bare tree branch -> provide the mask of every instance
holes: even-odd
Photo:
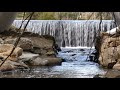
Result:
[[[25,31],[28,24],[32,17],[34,13],[33,11],[29,16],[29,18],[25,26],[23,31],[22,32],[16,40],[16,41],[13,48],[11,52],[3,61],[0,66],[1,67],[9,57],[9,55],[10,57],[17,46],[18,42],[19,44],[20,39],[22,36],[24,32]],[[21,25],[19,29],[20,30],[22,25]],[[27,16],[27,18],[28,18],[28,17]],[[24,19],[24,21],[25,21],[25,20]],[[23,25],[23,22],[22,23]]]

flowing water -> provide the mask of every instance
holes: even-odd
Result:
[[[114,26],[115,28],[114,22],[111,20],[103,20],[101,24],[100,25],[100,20],[31,20],[28,25],[27,30],[29,32],[38,33],[40,35],[46,35],[46,34],[54,36],[58,45],[61,47],[66,47],[64,46],[72,47],[76,47],[80,46],[85,47],[89,47],[94,46],[93,43],[94,38],[96,38],[96,35],[99,35],[100,31],[107,31],[113,28]],[[15,20],[13,24],[14,26],[19,27],[20,27],[21,23],[21,20]],[[25,22],[23,26],[25,25],[26,21]]]
[[[32,67],[29,69],[17,70],[13,71],[9,71],[0,73],[0,77],[3,78],[91,78],[95,77],[93,76],[97,74],[104,75],[106,72],[106,70],[102,69],[97,63],[91,62],[87,60],[86,60],[89,53],[90,48],[62,48],[62,51],[58,53],[58,57],[60,57],[64,59],[65,60],[61,65],[51,66],[34,67]],[[94,49],[91,50],[91,51],[92,52]]]
[[[31,32],[40,34],[41,35],[49,34],[50,35],[54,36],[58,45],[61,47],[63,47],[61,52],[58,53],[58,57],[60,57],[64,59],[66,61],[61,64],[62,65],[51,66],[33,67],[32,67],[29,69],[18,70],[5,72],[0,73],[0,77],[3,78],[45,78],[93,78],[94,75],[99,74],[105,74],[106,70],[101,68],[97,63],[91,62],[87,60],[88,54],[90,53],[89,48],[78,48],[78,46],[88,47],[93,46],[93,41],[97,34],[98,35],[99,35],[99,27],[100,21],[98,20],[56,20],[31,20],[27,28],[27,32]],[[107,31],[113,28],[114,26],[114,25],[113,21],[109,20],[103,20],[102,24],[101,25],[101,29],[100,31]],[[21,20],[15,20],[13,24],[14,26],[19,27],[21,23]],[[68,47],[73,47],[71,48]],[[94,50],[93,48],[92,51]],[[24,24],[25,26],[25,23]]]

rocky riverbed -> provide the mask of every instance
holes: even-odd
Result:
[[[37,34],[33,34],[28,32],[25,32],[19,42],[15,50],[14,51],[11,55],[0,68],[1,71],[5,71],[17,69],[22,68],[28,68],[32,66],[45,66],[61,64],[62,60],[61,58],[57,57],[56,56],[58,52],[60,49],[55,42],[55,41],[54,37],[47,35],[45,35],[41,36]],[[0,64],[2,63],[4,59],[8,56],[14,47],[14,44],[17,39],[17,38],[20,33],[21,32],[17,32],[17,29],[10,29],[9,31],[5,31],[1,33],[0,34]]]
[[[101,34],[98,38],[96,42],[95,49],[97,50],[97,54],[95,58],[94,56],[94,52],[90,57],[88,57],[91,51],[92,53],[94,49],[82,48],[59,48],[55,41],[54,37],[47,35],[42,35],[42,36],[28,32],[25,32],[16,48],[12,54],[7,60],[0,68],[0,77],[3,78],[96,78],[100,77],[105,78],[119,78],[120,74],[119,67],[120,69],[119,58],[119,41],[120,41],[119,37],[119,33],[116,35],[110,35],[104,32],[102,33]],[[20,32],[13,28],[8,31],[4,31],[4,32],[0,34],[0,64],[2,63],[5,58],[9,55]],[[91,61],[95,61],[96,62],[91,62]],[[100,67],[103,66],[104,68]],[[114,51],[117,50],[117,52]]]
[[[107,70],[100,67],[98,63],[93,62],[89,61],[89,58],[87,58],[90,51],[90,49],[88,48],[61,48],[61,49],[60,53],[59,51],[57,57],[59,57],[63,59],[63,62],[60,64],[58,64],[50,66],[33,66],[29,68],[20,69],[16,69],[12,71],[0,72],[0,77],[3,78],[93,78],[94,76],[99,74],[100,75],[103,77],[103,76],[106,72]],[[26,52],[26,55],[24,54],[22,54],[26,56],[22,56],[23,57],[27,57],[25,58],[30,57],[28,58],[32,57],[30,53],[28,55]],[[31,54],[34,56],[37,54]],[[94,49],[91,50],[91,51],[92,52]]]

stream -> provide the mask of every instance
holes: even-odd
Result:
[[[90,49],[89,48],[73,47],[68,47],[64,48],[60,48],[63,50],[58,53],[58,57],[60,57],[64,59],[64,61],[61,65],[51,66],[42,66],[32,67],[28,69],[23,69],[11,71],[1,72],[0,74],[0,78],[91,78],[95,77],[93,76],[99,74],[101,75],[104,75],[106,72],[106,70],[105,70],[98,65],[97,63],[86,60],[88,56],[90,51],[89,51]],[[95,49],[91,49],[91,53],[93,50]]]

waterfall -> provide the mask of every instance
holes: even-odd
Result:
[[[97,34],[100,34],[98,33],[100,20],[31,20],[28,25],[27,28],[27,32],[39,33],[37,34],[42,35],[51,35],[55,37],[57,44],[61,47],[66,47],[64,46],[71,47],[78,47],[76,46],[88,47],[95,46],[91,44],[93,44],[93,41]],[[111,20],[103,20],[101,24],[101,31],[107,31],[115,27],[114,22]],[[22,20],[15,20],[13,23],[14,26],[19,27],[20,27],[20,25]],[[25,21],[24,26],[25,24],[28,21]]]

